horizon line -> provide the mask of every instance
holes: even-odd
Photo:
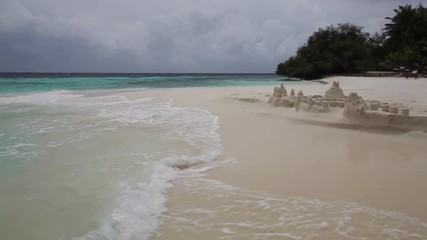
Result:
[[[64,72],[60,71],[56,72],[46,71],[0,71],[0,74],[277,74],[274,72],[73,72]]]

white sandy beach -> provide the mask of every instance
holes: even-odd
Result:
[[[225,87],[221,88],[194,88],[159,90],[146,90],[125,94],[129,98],[159,97],[172,98],[174,105],[182,107],[195,107],[208,110],[212,114],[218,116],[220,127],[217,131],[224,146],[223,156],[215,162],[184,169],[168,193],[168,210],[161,218],[162,224],[150,239],[344,239],[348,238],[383,239],[423,239],[427,238],[427,148],[427,133],[422,131],[390,132],[384,129],[363,129],[335,124],[335,120],[341,117],[335,113],[309,113],[295,112],[294,108],[274,107],[266,103],[273,87]],[[325,80],[330,84],[311,83],[307,85],[289,85],[284,87],[304,90],[305,94],[323,94],[333,80],[339,80],[345,94],[356,91],[361,97],[402,104],[409,108],[412,114],[425,116],[427,112],[427,98],[424,93],[427,88],[427,79],[333,77]],[[201,173],[200,169],[210,169]]]

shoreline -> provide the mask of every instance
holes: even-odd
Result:
[[[126,93],[127,97],[169,97],[173,99],[173,106],[182,107],[195,107],[208,110],[211,114],[219,117],[219,128],[217,132],[220,136],[225,149],[223,158],[234,158],[236,163],[221,167],[214,168],[202,174],[204,179],[219,181],[227,185],[250,191],[258,191],[281,197],[299,197],[328,202],[342,201],[385,211],[404,213],[407,217],[414,217],[423,222],[427,222],[427,195],[423,183],[427,180],[427,140],[427,134],[409,134],[363,131],[300,121],[300,117],[310,120],[317,116],[313,114],[300,114],[291,109],[270,106],[265,101],[272,92],[272,86],[252,87],[200,88],[191,89],[153,90]],[[198,236],[207,239],[213,239],[224,234],[224,227],[214,233],[207,230],[186,229],[184,224],[180,230],[172,225],[177,224],[175,216],[184,206],[203,204],[204,198],[195,197],[198,193],[187,194],[190,190],[184,177],[173,182],[174,186],[168,194],[168,210],[161,218],[162,224],[150,239],[184,239]],[[292,85],[295,89],[304,88],[304,93],[321,94],[327,89],[326,85],[314,83],[305,85]],[[346,92],[353,85],[354,79],[339,77],[327,78],[327,81],[340,80]],[[247,211],[254,211],[268,219],[275,214],[267,211],[259,211],[249,207],[238,210],[243,214]],[[374,80],[363,78],[356,78],[366,80],[363,84],[371,84]],[[209,203],[213,209],[222,203]],[[247,233],[260,231],[257,229],[246,229]],[[189,217],[188,213],[182,213],[182,218]],[[199,186],[199,192],[204,192],[203,186]],[[230,232],[241,231],[236,228]],[[212,193],[206,193],[206,197]]]

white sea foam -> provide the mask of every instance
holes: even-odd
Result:
[[[169,212],[166,219],[162,219],[169,229],[180,229],[179,234],[189,236],[197,235],[209,231],[211,238],[222,239],[315,239],[427,239],[427,224],[419,220],[400,213],[371,208],[356,203],[341,201],[326,201],[301,197],[285,196],[279,196],[268,193],[235,187],[213,179],[207,178],[199,174],[193,174],[189,171],[178,176],[179,185],[184,186],[184,194],[195,199],[191,203],[181,202],[179,205],[175,204],[174,211]],[[176,232],[172,231],[171,235],[162,236],[163,238],[171,236]]]
[[[221,152],[221,144],[218,136],[215,132],[217,125],[217,118],[212,116],[209,112],[193,108],[184,109],[171,107],[171,100],[151,99],[141,99],[135,101],[129,106],[130,101],[124,100],[111,105],[98,114],[99,118],[105,118],[111,121],[126,125],[133,125],[137,124],[143,127],[160,127],[167,131],[169,139],[184,140],[193,149],[200,150],[200,154],[190,155],[174,155],[157,162],[152,169],[152,175],[147,183],[138,183],[137,187],[127,186],[110,218],[107,218],[100,228],[86,235],[81,239],[136,239],[134,238],[146,239],[153,230],[157,227],[159,214],[165,210],[164,204],[165,200],[164,193],[168,186],[168,182],[174,177],[175,170],[169,167],[181,166],[190,166],[202,162],[212,161]]]
[[[158,224],[158,217],[165,209],[165,193],[178,170],[213,160],[222,152],[222,145],[215,131],[218,126],[218,119],[205,110],[194,108],[173,108],[171,99],[148,98],[136,100],[129,100],[121,96],[106,96],[86,97],[67,91],[55,91],[51,92],[0,97],[0,105],[8,107],[0,109],[8,116],[4,120],[8,127],[0,128],[0,135],[4,144],[0,148],[0,155],[12,161],[18,160],[18,155],[28,161],[21,169],[18,177],[23,182],[15,182],[7,189],[29,187],[35,192],[25,196],[25,204],[14,209],[2,205],[6,215],[13,210],[27,212],[29,220],[40,214],[39,218],[50,222],[54,217],[43,216],[44,212],[28,215],[32,212],[38,211],[35,205],[37,199],[49,198],[44,202],[52,202],[51,207],[53,212],[62,212],[54,209],[55,205],[65,204],[61,196],[69,194],[77,195],[88,191],[88,197],[95,198],[90,201],[97,215],[91,215],[76,222],[79,226],[68,226],[69,229],[83,229],[90,224],[98,226],[84,232],[52,233],[52,228],[41,230],[47,239],[49,234],[64,239],[146,239]],[[85,212],[77,201],[68,203],[75,208],[74,212]],[[18,120],[8,115],[12,110],[19,116]],[[19,238],[25,238],[25,233],[13,233]],[[19,111],[24,108],[31,108],[32,112]],[[20,193],[13,192],[7,197],[13,199],[14,195]],[[62,189],[59,193],[49,192],[55,189]],[[29,180],[38,179],[37,183]],[[0,190],[4,187],[0,182]]]
[[[25,94],[15,94],[3,95],[0,98],[0,106],[4,105],[15,104],[49,104],[58,102],[62,100],[71,99],[82,97],[82,95],[78,95],[74,94],[70,91],[64,90],[58,90],[54,91],[46,92],[41,92]]]
[[[113,210],[106,219],[101,220],[99,228],[94,230],[87,234],[81,237],[75,237],[71,239],[93,240],[106,239],[137,239],[147,239],[151,233],[157,226],[159,221],[158,218],[159,214],[165,211],[165,192],[169,185],[169,181],[175,176],[176,170],[159,163],[153,167],[151,176],[148,181],[139,183],[134,187],[125,182],[121,182],[120,186],[123,190],[118,199],[117,204]]]

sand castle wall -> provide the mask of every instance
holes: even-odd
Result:
[[[410,130],[416,130],[427,131],[427,117],[410,115],[410,109],[398,103],[392,104],[375,100],[366,100],[359,96],[357,92],[351,92],[347,97],[337,81],[333,81],[332,86],[326,90],[325,95],[305,95],[301,89],[295,96],[295,90],[292,89],[287,97],[287,92],[282,83],[280,87],[275,87],[273,96],[267,102],[277,107],[281,106],[289,108],[293,108],[297,111],[320,113],[327,113],[333,111],[342,111],[342,116],[350,122],[359,125],[369,127],[392,127]]]

